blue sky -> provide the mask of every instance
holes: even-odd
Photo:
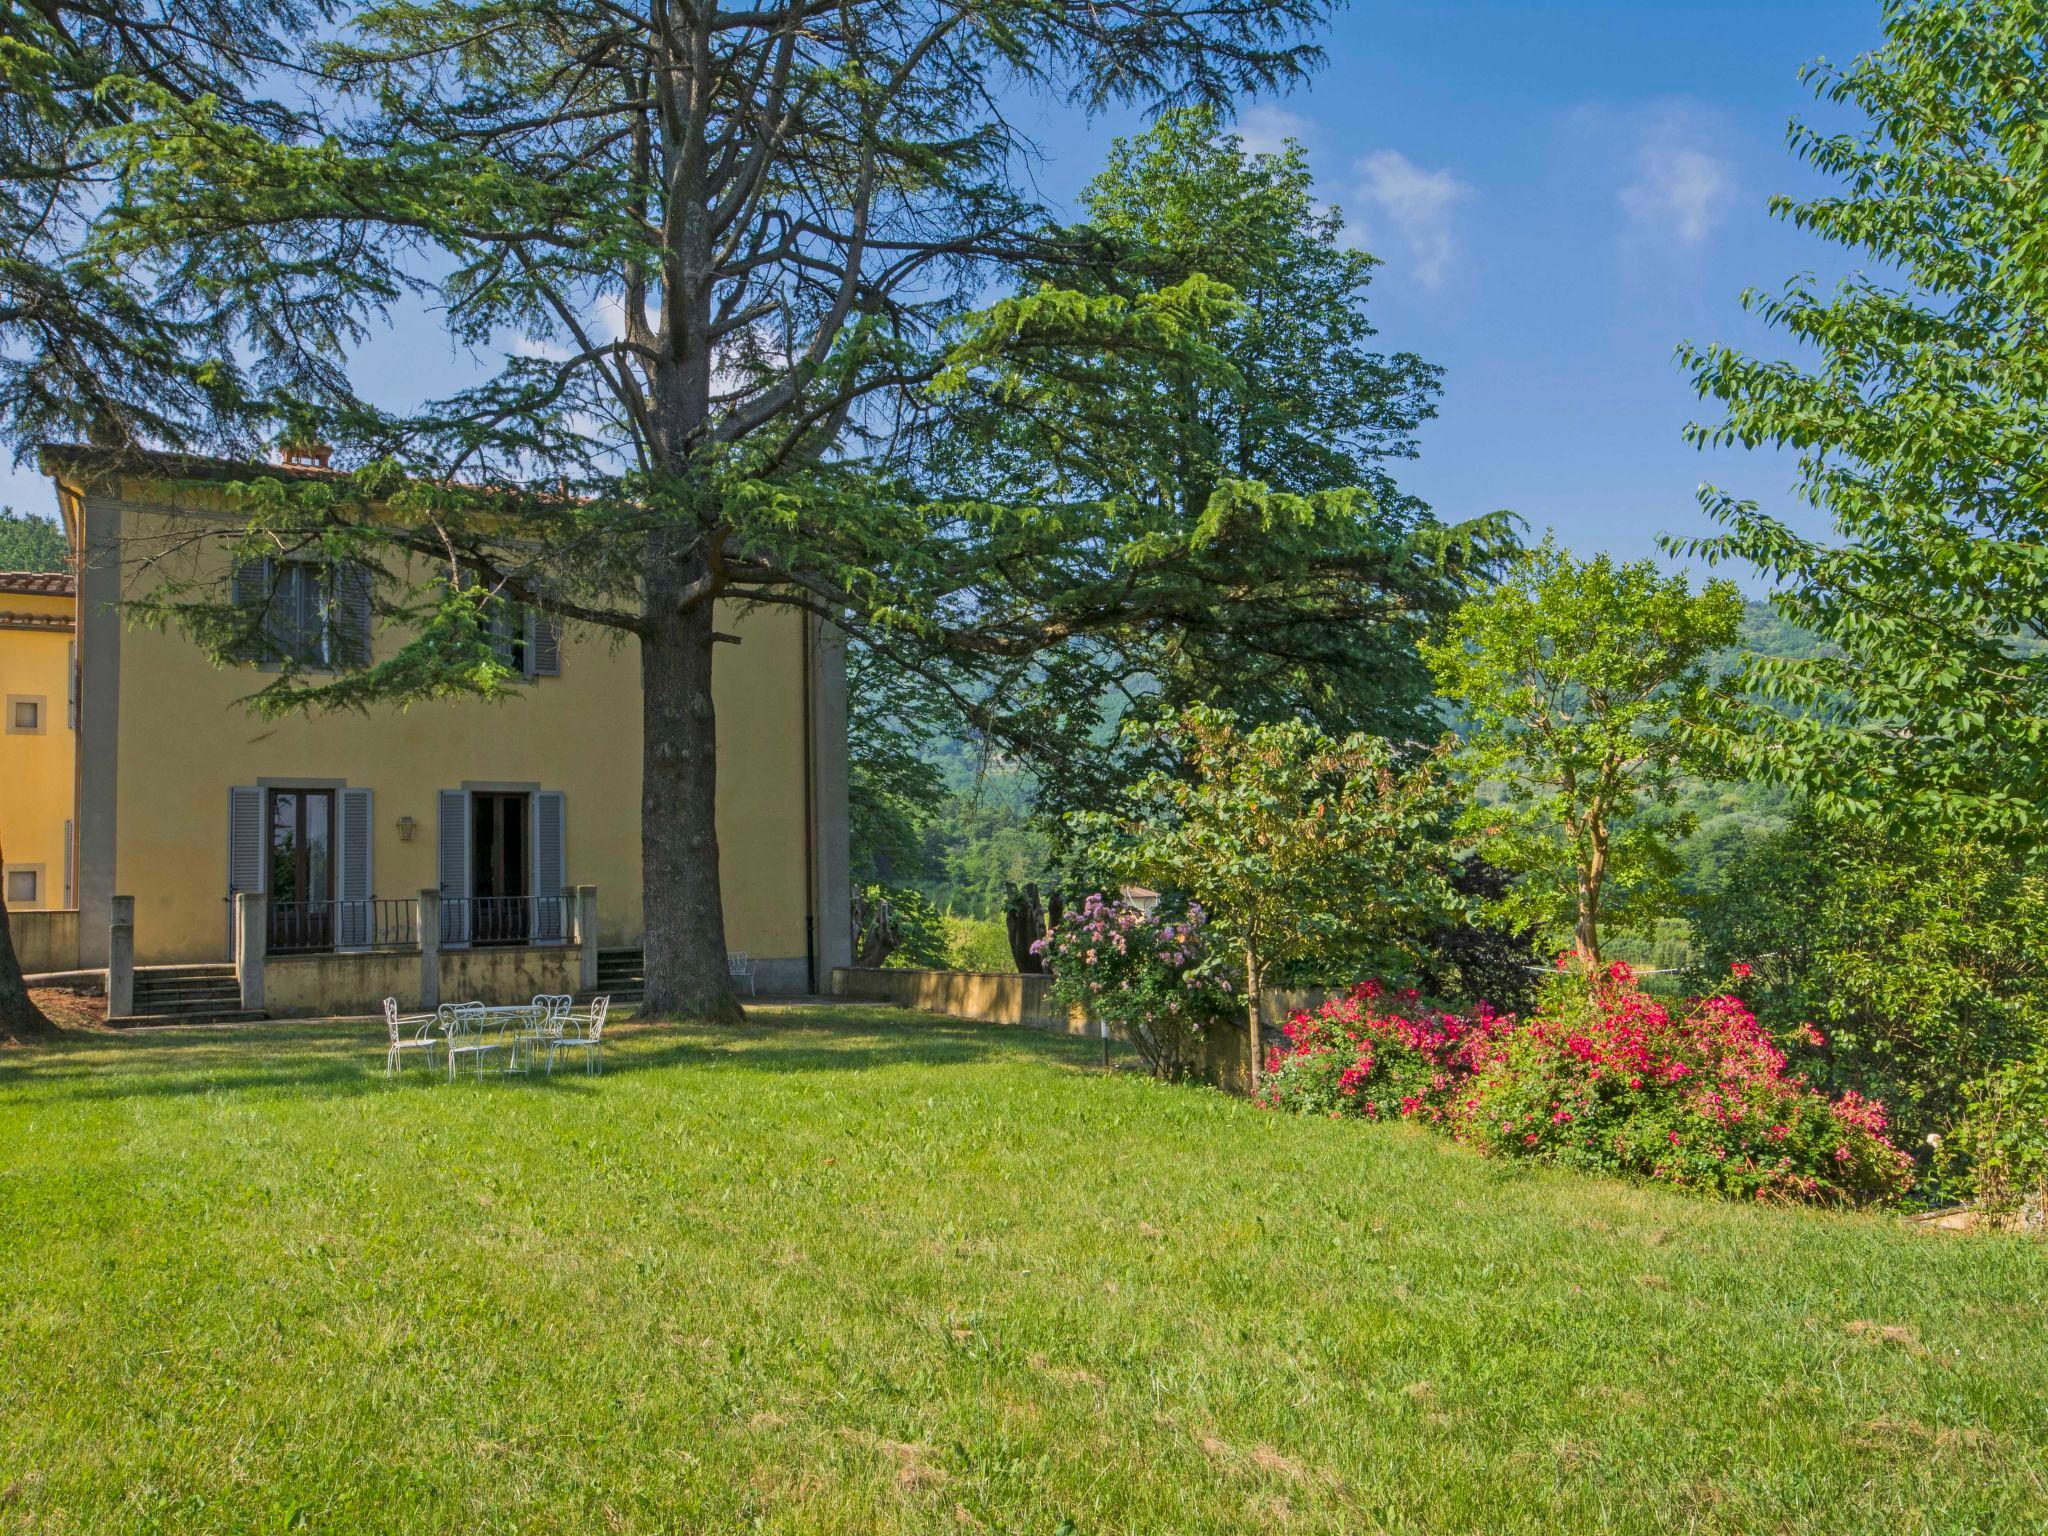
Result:
[[[1329,39],[1330,66],[1303,93],[1245,114],[1247,138],[1292,133],[1307,146],[1319,183],[1383,260],[1373,305],[1385,342],[1417,351],[1448,369],[1443,405],[1407,482],[1449,518],[1506,506],[1579,549],[1651,554],[1658,533],[1706,531],[1694,494],[1704,477],[1821,527],[1788,503],[1789,465],[1769,454],[1699,454],[1680,435],[1698,404],[1671,354],[1679,340],[1726,340],[1783,356],[1785,343],[1749,321],[1737,304],[1744,287],[1775,288],[1799,270],[1840,273],[1842,257],[1768,214],[1771,194],[1811,192],[1818,182],[1784,147],[1787,119],[1821,112],[1797,71],[1817,55],[1843,62],[1878,41],[1878,5],[1744,4],[1438,2],[1354,8]]]
[[[1449,519],[1504,507],[1580,549],[1651,555],[1658,533],[1706,531],[1693,494],[1704,477],[1791,514],[1788,465],[1766,454],[1698,454],[1680,438],[1696,403],[1671,354],[1681,339],[1724,340],[1779,354],[1785,345],[1747,320],[1736,303],[1745,286],[1774,288],[1798,271],[1840,272],[1840,256],[1768,215],[1772,193],[1812,191],[1816,181],[1783,147],[1788,117],[1820,111],[1796,73],[1817,55],[1844,61],[1878,40],[1877,0],[1831,5],[1745,0],[1715,5],[1458,0],[1397,4],[1358,0],[1327,34],[1328,66],[1302,91],[1245,107],[1240,131],[1257,148],[1293,135],[1307,147],[1323,196],[1343,208],[1360,244],[1383,259],[1371,306],[1387,348],[1414,350],[1448,369],[1442,409],[1405,481]],[[1107,135],[1139,126],[1133,116],[1089,123],[1049,106],[1032,125],[1048,153],[1041,187],[1056,200],[1070,200],[1098,166]],[[363,376],[394,379],[391,404],[415,387],[436,391],[465,372],[434,327],[416,323],[374,345]],[[25,467],[0,473],[0,503],[49,512],[49,487]]]

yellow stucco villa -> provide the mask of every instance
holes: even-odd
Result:
[[[637,652],[606,634],[557,629],[531,615],[506,625],[502,653],[527,682],[511,702],[452,701],[370,713],[257,718],[240,703],[260,685],[263,660],[221,669],[182,634],[135,624],[121,606],[165,580],[218,575],[228,560],[216,494],[177,481],[328,474],[327,470],[58,446],[43,450],[79,575],[33,591],[0,587],[0,611],[25,614],[17,628],[0,619],[0,689],[37,735],[0,737],[0,814],[11,908],[76,908],[76,953],[34,957],[94,969],[130,940],[138,979],[151,967],[225,967],[253,942],[269,955],[269,1012],[349,1010],[388,988],[409,1004],[433,1001],[432,951],[454,991],[548,981],[547,950],[583,948],[622,958],[641,943],[641,709]],[[717,680],[720,853],[729,947],[744,954],[759,992],[814,992],[847,957],[846,692],[838,637],[806,616],[780,608],[720,620],[742,643],[722,650]],[[314,670],[342,667],[397,643],[323,571],[289,565],[263,572],[266,630]],[[236,912],[243,893],[260,894],[267,915],[253,938]],[[60,949],[62,925],[16,924]],[[422,947],[431,955],[426,982],[411,979]]]
[[[76,709],[75,680],[75,588],[71,575],[34,572],[0,572],[0,892],[12,912],[62,912],[72,907]],[[58,920],[46,920],[39,927],[65,926]]]

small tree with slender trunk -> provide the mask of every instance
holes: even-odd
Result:
[[[1077,819],[1105,864],[1128,876],[1199,902],[1240,958],[1254,1088],[1261,1074],[1261,998],[1276,967],[1315,960],[1347,968],[1411,951],[1414,937],[1458,903],[1449,886],[1448,791],[1435,759],[1401,769],[1388,742],[1359,733],[1337,740],[1295,720],[1246,729],[1228,712],[1196,705],[1156,728],[1179,771],[1155,771],[1128,792],[1147,812],[1119,826],[1085,815]]]
[[[1460,763],[1477,796],[1462,820],[1488,862],[1518,877],[1494,907],[1517,926],[1570,934],[1578,962],[1589,971],[1600,962],[1602,924],[1653,911],[1675,865],[1670,844],[1684,829],[1677,820],[1648,821],[1640,812],[1675,801],[1675,779],[1689,757],[1687,728],[1697,726],[1712,709],[1706,657],[1736,640],[1742,604],[1733,584],[1716,580],[1695,594],[1684,575],[1661,576],[1649,560],[1619,565],[1604,554],[1581,563],[1548,539],[1521,559],[1501,586],[1466,603],[1441,639],[1422,648],[1442,692],[1462,716]]]

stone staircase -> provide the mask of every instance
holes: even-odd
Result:
[[[608,994],[615,1005],[640,1001],[644,995],[644,951],[637,948],[599,948],[597,959],[597,983],[593,994]]]
[[[138,966],[134,973],[133,1014],[108,1019],[109,1024],[119,1026],[153,1024],[254,1021],[268,1017],[263,1012],[242,1010],[239,984],[232,964]]]

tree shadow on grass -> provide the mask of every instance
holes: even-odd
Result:
[[[383,1068],[385,1037],[382,1021],[189,1027],[71,1035],[43,1048],[0,1056],[0,1094],[43,1100],[112,1101],[134,1098],[192,1098],[239,1093],[346,1098],[381,1092],[498,1085],[510,1089],[593,1095],[607,1078],[689,1069],[773,1074],[864,1071],[897,1067],[949,1068],[1000,1058],[1038,1060],[1049,1066],[1087,1065],[1075,1041],[1026,1029],[899,1015],[894,1018],[813,1016],[764,1010],[767,1016],[731,1028],[630,1021],[608,1035],[601,1074],[586,1074],[574,1059],[554,1073],[475,1073],[465,1067],[450,1085],[444,1064],[430,1070],[414,1058],[393,1078]]]
[[[903,1066],[947,1067],[963,1065],[1005,1054],[991,1043],[965,1038],[902,1040],[864,1039],[858,1044],[826,1038],[763,1040],[750,1031],[725,1039],[703,1036],[676,1039],[605,1060],[605,1075],[628,1075],[690,1067],[757,1073],[848,1072]]]

